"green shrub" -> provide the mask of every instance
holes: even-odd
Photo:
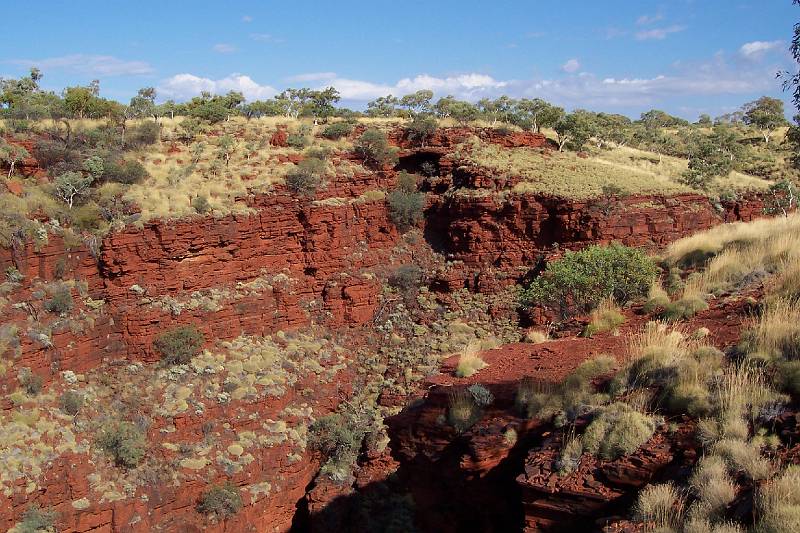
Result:
[[[62,410],[69,415],[74,416],[78,414],[83,405],[84,398],[82,394],[74,391],[66,391],[60,396],[59,402]]]
[[[198,505],[198,511],[204,514],[213,515],[224,520],[228,517],[234,515],[240,511],[243,505],[243,502],[240,494],[238,488],[228,481],[223,485],[216,485],[204,493]]]
[[[100,447],[114,458],[115,463],[119,466],[134,468],[144,456],[146,447],[145,434],[136,426],[129,422],[113,421],[105,423],[101,428],[96,442]]]
[[[287,142],[286,140],[288,146],[297,149],[301,149],[309,145],[310,141],[305,134],[295,132],[287,135]]]
[[[54,292],[50,300],[46,301],[44,304],[44,308],[49,312],[56,314],[60,314],[65,313],[71,310],[73,306],[73,301],[70,289],[64,285],[60,285]]]
[[[583,331],[583,336],[591,338],[594,334],[609,331],[614,331],[625,322],[625,317],[620,308],[614,303],[612,299],[608,298],[601,301],[598,307],[591,312],[590,317],[590,322]]]
[[[356,140],[354,148],[357,155],[361,157],[368,163],[378,167],[395,164],[397,160],[396,149],[390,146],[386,135],[381,131],[375,128],[369,128]]]
[[[588,452],[606,459],[615,459],[634,452],[652,436],[655,429],[655,423],[652,418],[635,410],[625,403],[615,403],[603,409],[590,423],[582,437],[583,448]]]
[[[204,335],[199,331],[195,325],[184,325],[169,331],[164,332],[157,337],[153,344],[154,348],[161,356],[163,362],[168,365],[183,364],[187,363],[196,355],[200,352],[205,341]]]
[[[285,179],[287,187],[291,192],[307,196],[313,196],[316,191],[319,187],[326,172],[326,164],[324,160],[316,157],[309,157],[300,162],[297,166],[288,172]]]
[[[590,246],[578,252],[567,251],[562,259],[548,264],[544,272],[520,293],[522,306],[528,307],[539,304],[548,306],[558,310],[565,316],[572,310],[587,312],[598,304],[604,298],[611,296],[616,301],[622,304],[646,294],[656,276],[656,265],[642,251],[617,244],[606,246]]]
[[[583,446],[580,439],[573,436],[566,441],[557,460],[555,465],[559,475],[563,476],[575,471],[578,467],[583,453]]]
[[[388,200],[389,214],[393,223],[402,231],[417,225],[423,218],[426,197],[424,193],[414,191],[412,192],[400,189],[396,189],[389,193]]]
[[[350,135],[353,130],[353,125],[348,122],[336,122],[326,126],[322,132],[322,136],[329,139],[336,140]]]
[[[55,525],[58,515],[55,511],[49,509],[45,510],[41,509],[35,504],[26,509],[21,518],[21,520],[16,526],[15,531],[18,533],[55,533]]]
[[[693,417],[698,417],[707,415],[712,409],[710,392],[707,387],[701,383],[689,383],[680,383],[669,389],[666,401],[666,406],[669,412],[676,414],[687,414]]]
[[[781,389],[788,393],[796,395],[800,395],[800,361],[789,361],[780,364],[779,368],[778,377],[781,387]]]
[[[736,494],[736,488],[728,472],[727,466],[722,458],[714,456],[706,456],[699,461],[690,479],[690,485],[693,491],[698,498],[699,504],[694,514],[699,515],[698,511],[702,511],[703,518],[710,519],[716,519],[723,515],[726,508],[733,500]]]

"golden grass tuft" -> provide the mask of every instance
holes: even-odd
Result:
[[[488,366],[486,362],[479,356],[481,344],[474,342],[467,345],[461,352],[458,363],[455,370],[455,375],[460,378],[470,377],[479,371]]]

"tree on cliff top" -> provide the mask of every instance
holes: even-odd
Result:
[[[774,98],[764,96],[756,100],[748,103],[743,106],[745,124],[758,128],[764,138],[766,144],[769,144],[772,135],[775,129],[786,124],[786,120],[784,116],[784,106],[781,100]]]

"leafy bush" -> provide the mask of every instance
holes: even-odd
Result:
[[[635,410],[625,403],[615,403],[605,408],[590,423],[582,437],[582,442],[585,450],[606,459],[614,459],[634,452],[651,437],[655,429],[655,423],[652,418]]]
[[[15,531],[18,533],[43,533],[41,532],[51,533],[56,531],[55,524],[59,514],[52,510],[43,510],[34,504],[23,513],[21,520],[16,526]]]
[[[350,135],[353,130],[353,125],[348,122],[336,122],[326,126],[321,135],[326,138],[336,140]]]
[[[406,135],[410,140],[422,143],[424,145],[427,139],[434,135],[438,127],[437,121],[433,116],[427,115],[416,115],[406,128]]]
[[[354,148],[356,154],[363,158],[366,162],[379,167],[396,163],[397,158],[396,150],[389,145],[386,135],[381,131],[375,128],[369,128],[356,140]]]
[[[65,313],[71,310],[73,306],[73,301],[70,289],[66,286],[62,285],[57,288],[50,299],[44,303],[44,308],[49,312],[56,314],[60,314]]]
[[[84,398],[82,394],[74,391],[65,391],[61,396],[59,402],[62,410],[69,415],[74,416],[78,414],[83,405]]]
[[[299,149],[303,148],[309,144],[308,138],[304,135],[300,133],[291,133],[287,135],[287,140],[286,142],[288,146],[294,148]]]
[[[309,157],[300,162],[297,166],[288,172],[285,179],[286,183],[288,189],[295,193],[307,196],[312,196],[319,187],[326,172],[326,164],[324,160],[316,157]]]
[[[228,482],[223,485],[216,485],[204,493],[198,505],[198,511],[204,514],[212,514],[219,518],[225,519],[230,516],[234,515],[240,511],[243,505],[242,499],[238,489],[232,483]]]
[[[543,273],[521,292],[521,305],[528,307],[538,304],[546,305],[559,310],[566,316],[572,308],[586,313],[603,299],[610,296],[622,304],[646,294],[656,276],[656,265],[642,251],[617,244],[606,246],[590,246],[578,252],[566,252],[563,258],[548,265]]]
[[[145,434],[136,426],[130,422],[118,421],[112,421],[105,424],[101,427],[97,442],[99,446],[113,457],[117,465],[132,468],[136,466],[144,456],[146,447]]]
[[[203,333],[197,329],[196,325],[184,325],[169,331],[164,332],[157,337],[153,344],[154,348],[161,356],[164,363],[168,365],[185,364],[189,362],[191,358],[199,353],[205,341]]]

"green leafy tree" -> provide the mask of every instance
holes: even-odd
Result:
[[[795,209],[797,205],[798,191],[797,186],[790,180],[785,179],[770,186],[769,191],[769,196],[764,209],[767,214],[782,214],[785,218],[791,210]]]
[[[432,111],[431,101],[433,97],[433,92],[429,90],[419,90],[414,93],[403,96],[399,102],[399,107],[406,109],[409,115],[413,117],[417,115],[431,113]]]
[[[477,106],[484,118],[491,121],[494,126],[497,122],[507,122],[512,112],[514,104],[514,100],[506,96],[502,96],[494,100],[485,98],[478,101]]]
[[[478,119],[479,115],[478,109],[471,103],[463,101],[454,101],[449,106],[448,110],[449,116],[455,120],[460,125],[464,126]]]
[[[727,176],[732,169],[732,159],[724,152],[720,148],[711,137],[702,136],[697,141],[689,157],[688,169],[681,178],[682,182],[692,187],[696,188],[705,189],[715,177]]]
[[[380,97],[367,103],[367,109],[366,114],[371,117],[387,117],[385,118],[396,116],[399,103],[399,99],[391,95]]]
[[[772,134],[776,128],[786,125],[783,101],[779,99],[764,96],[756,100],[748,103],[743,106],[743,119],[745,124],[759,129],[765,141],[765,144],[769,144]]]
[[[564,115],[554,126],[560,151],[566,146],[576,151],[582,150],[592,135],[593,131],[593,124],[589,113],[581,110],[576,110],[575,112]]]
[[[524,129],[540,132],[542,127],[554,127],[564,115],[564,109],[553,105],[542,99],[537,98],[535,99],[522,99],[515,102],[513,106],[513,122]]]
[[[154,117],[155,120],[158,115],[158,109],[155,103],[156,93],[155,89],[152,87],[147,87],[138,90],[137,95],[131,98],[128,108],[130,117],[133,118]]]
[[[415,115],[411,122],[406,127],[406,133],[408,138],[413,141],[418,142],[424,147],[428,139],[430,139],[435,133],[438,127],[437,119],[431,115]]]

